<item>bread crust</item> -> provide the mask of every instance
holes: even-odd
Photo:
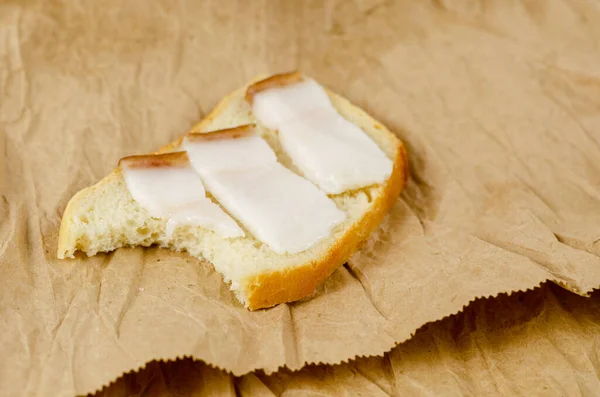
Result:
[[[396,144],[394,164],[391,176],[381,188],[382,192],[376,199],[371,210],[348,229],[341,239],[337,240],[322,256],[304,265],[288,269],[258,274],[247,280],[242,292],[248,309],[253,310],[271,307],[281,303],[296,301],[311,295],[317,286],[342,265],[366,242],[370,235],[379,225],[406,184],[408,173],[407,155],[402,142],[389,130],[361,109],[345,100],[354,110],[364,115],[374,124],[375,128],[390,136]],[[69,223],[77,203],[89,194],[93,193],[97,186],[119,176],[121,170],[117,168],[94,186],[83,189],[72,197],[64,212],[60,227],[57,257],[61,260],[73,253],[72,238]],[[240,95],[240,91],[246,91],[246,86],[234,91],[222,99],[209,114],[191,128],[188,134],[201,132],[205,133],[207,125],[218,117],[229,105],[232,99]],[[158,154],[175,151],[180,147],[186,134],[152,154]],[[264,76],[253,80],[253,82],[262,80]],[[328,94],[333,94],[327,89]]]
[[[246,306],[251,310],[255,310],[272,307],[278,304],[296,301],[311,295],[317,287],[339,267],[343,265],[368,239],[370,235],[379,225],[403,189],[408,179],[408,164],[406,151],[403,144],[392,132],[361,109],[351,104],[354,110],[359,111],[368,117],[374,124],[376,129],[392,136],[397,145],[392,174],[382,188],[383,192],[376,200],[372,210],[347,230],[343,237],[334,244],[323,256],[305,265],[284,270],[258,274],[248,281],[247,288],[244,292],[246,299]],[[227,96],[201,121],[193,127],[191,131],[201,131],[227,107],[231,99],[237,96],[245,88],[240,88]],[[184,137],[172,144],[164,147],[165,150],[175,150],[180,144]],[[252,86],[268,79],[257,78]],[[292,78],[290,82],[296,81],[296,76],[291,72]],[[281,75],[276,75],[272,78],[277,81]],[[327,89],[328,94],[332,93]]]

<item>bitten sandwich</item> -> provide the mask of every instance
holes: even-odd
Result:
[[[67,205],[61,222],[57,258],[72,258],[78,250],[90,256],[122,247],[155,245],[187,253],[210,262],[246,307],[253,310],[306,298],[338,267],[344,264],[378,226],[401,192],[407,177],[406,153],[400,140],[380,123],[342,97],[329,91],[312,79],[295,72],[277,75],[250,84],[230,94],[189,133],[156,153],[124,157],[113,172],[96,184],[77,193]]]

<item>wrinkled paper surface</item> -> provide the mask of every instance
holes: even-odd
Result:
[[[153,362],[138,373],[128,374],[96,395],[96,397],[144,396],[187,396],[191,395],[259,397],[292,396],[440,396],[595,396],[600,390],[598,346],[600,342],[600,293],[595,292],[590,300],[556,288],[545,286],[539,290],[475,302],[460,314],[426,326],[419,330],[411,340],[395,348],[384,356],[359,359],[347,364],[332,366],[323,365],[306,367],[297,372],[282,370],[269,376],[259,373],[235,377],[201,363],[188,360],[165,363]]]
[[[150,361],[189,356],[240,376],[258,368],[270,373],[283,366],[296,371],[307,363],[337,363],[359,356],[380,355],[411,337],[420,326],[458,312],[473,299],[535,288],[548,279],[584,296],[600,285],[600,56],[600,10],[595,3],[563,0],[450,2],[372,1],[293,2],[93,1],[72,2],[31,0],[0,2],[0,322],[0,393],[8,395],[67,395],[92,392]],[[150,152],[183,134],[226,94],[259,74],[298,68],[362,107],[397,133],[407,145],[412,175],[385,225],[362,252],[333,274],[312,299],[252,313],[241,307],[209,264],[162,249],[125,249],[87,259],[60,261],[55,258],[59,220],[71,195],[103,178],[122,156]]]

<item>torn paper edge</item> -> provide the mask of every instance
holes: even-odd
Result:
[[[565,288],[553,279],[546,279],[541,281],[536,285],[527,288],[474,297],[456,311],[448,314],[436,320],[427,322],[416,328],[411,332],[407,338],[396,341],[386,348],[378,352],[371,354],[351,356],[346,359],[331,362],[321,361],[306,361],[296,368],[291,368],[284,364],[279,366],[274,369],[257,368],[240,373],[236,373],[232,371],[210,362],[203,358],[192,354],[188,354],[176,355],[171,357],[155,358],[145,362],[125,372],[121,372],[117,377],[95,389],[84,393],[88,395],[92,395],[103,391],[120,380],[124,376],[129,374],[138,373],[153,362],[160,362],[167,363],[190,358],[195,361],[201,361],[209,367],[223,372],[230,376],[241,377],[258,371],[262,371],[268,376],[273,374],[281,370],[286,369],[292,372],[297,372],[307,366],[314,365],[324,365],[337,366],[347,364],[355,360],[372,357],[382,357],[398,346],[410,340],[421,330],[428,326],[442,321],[448,318],[459,314],[477,301],[492,299],[496,299],[502,296],[511,296],[516,293],[525,293],[539,289],[544,285],[550,283],[556,284],[563,288]],[[589,290],[588,295],[600,288]]]

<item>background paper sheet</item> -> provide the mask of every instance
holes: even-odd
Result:
[[[380,355],[411,336],[420,326],[458,312],[474,298],[533,288],[549,279],[583,296],[600,285],[600,50],[600,10],[598,4],[584,1],[475,1],[456,9],[455,2],[371,1],[294,2],[93,1],[0,1],[0,289],[0,394],[63,395],[92,392],[149,361],[190,356],[239,375],[255,370],[299,369],[306,363],[337,363],[359,356]],[[209,265],[162,249],[125,249],[88,259],[55,260],[58,227],[65,205],[75,192],[105,176],[122,156],[150,152],[183,134],[222,97],[258,74],[285,71],[296,67],[370,112],[403,139],[407,146],[412,174],[407,189],[370,245],[337,271],[310,300],[251,314],[240,306]]]

